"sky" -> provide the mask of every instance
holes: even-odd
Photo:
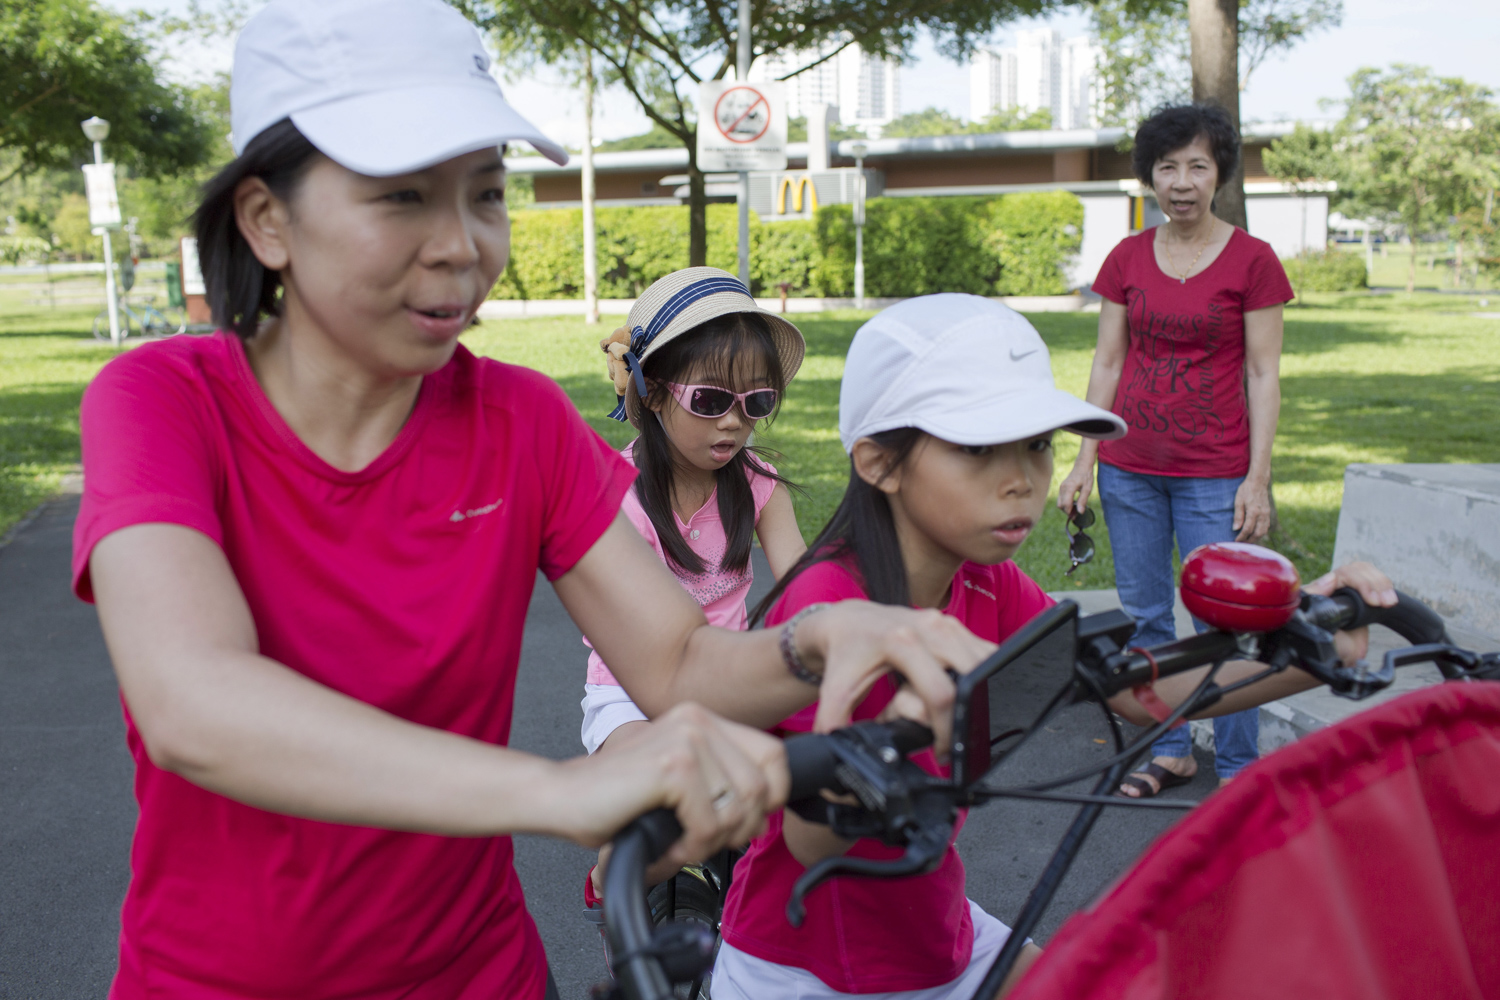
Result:
[[[1320,105],[1346,94],[1345,79],[1359,67],[1405,63],[1428,66],[1500,90],[1500,3],[1495,0],[1346,0],[1343,26],[1315,35],[1284,54],[1270,58],[1258,69],[1242,98],[1241,113],[1246,122],[1329,118],[1338,115]],[[940,56],[930,38],[920,38],[900,72],[901,106],[904,113],[934,106],[964,118],[968,116],[968,70]],[[502,83],[509,99],[550,136],[576,149],[583,142],[582,99],[553,74],[544,71]],[[609,139],[642,133],[650,124],[626,93],[617,90],[603,94],[596,107],[595,137]],[[186,47],[174,62],[173,75],[190,79],[230,68],[232,44],[226,39],[221,43]],[[1016,22],[1012,30],[1051,24],[1066,37],[1087,33],[1088,19],[1079,13],[1038,21]],[[139,6],[183,10],[187,0],[104,0],[108,5],[123,9]],[[1009,32],[1001,32],[989,41],[1007,45]]]

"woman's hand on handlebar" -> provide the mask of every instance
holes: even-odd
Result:
[[[743,844],[764,828],[766,813],[780,806],[785,797],[787,779],[784,753],[780,741],[757,730],[724,720],[698,705],[684,704],[673,709],[602,754],[567,762],[563,767],[569,779],[559,785],[560,809],[569,809],[575,820],[556,831],[587,846],[606,845],[598,860],[601,874],[607,863],[607,842],[629,822],[659,806],[674,810],[685,833],[646,874],[663,879],[687,863],[700,861],[728,844]],[[575,805],[585,803],[581,816]]]
[[[827,732],[848,724],[854,709],[876,681],[890,669],[902,675],[926,711],[912,714],[934,731],[936,752],[946,755],[950,742],[955,687],[948,671],[967,673],[992,653],[997,646],[974,635],[957,620],[934,609],[897,608],[860,601],[843,601],[809,616],[797,629],[796,642],[805,662],[824,667],[814,731]]]
[[[602,845],[634,818],[660,806],[674,810],[685,834],[664,856],[660,865],[673,868],[701,860],[728,845],[742,845],[764,829],[766,814],[783,805],[789,781],[781,741],[758,730],[722,719],[698,705],[683,704],[665,713],[641,734],[613,752],[567,762],[559,808],[570,811],[576,821],[558,832],[590,848]]]
[[[1394,607],[1398,600],[1392,581],[1380,570],[1368,562],[1353,562],[1340,567],[1303,587],[1308,592],[1328,597],[1337,590],[1347,587],[1356,590],[1367,604],[1379,607]],[[1347,666],[1364,657],[1368,651],[1368,628],[1359,628],[1351,630],[1335,632],[1334,639],[1341,661]]]

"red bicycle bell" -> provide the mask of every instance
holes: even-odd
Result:
[[[1183,562],[1180,594],[1189,612],[1214,628],[1234,632],[1272,632],[1285,625],[1300,604],[1300,576],[1294,565],[1281,554],[1261,546],[1246,543],[1225,542],[1202,545],[1191,551]]]

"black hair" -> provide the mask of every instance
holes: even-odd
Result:
[[[744,372],[747,360],[758,356],[764,364],[769,387],[784,393],[787,381],[774,338],[766,320],[756,313],[730,313],[708,321],[680,335],[648,356],[641,369],[653,385],[641,407],[643,425],[632,455],[641,474],[635,484],[636,495],[654,527],[668,560],[690,573],[702,573],[707,568],[683,538],[675,520],[672,505],[675,469],[667,433],[651,408],[661,408],[671,396],[665,382],[681,382],[695,367],[704,378],[728,387],[734,385],[736,372]],[[729,462],[715,472],[717,504],[726,539],[725,553],[718,569],[737,572],[749,566],[755,523],[754,497],[748,475],[764,476],[795,489],[796,485],[768,468],[765,449],[749,447],[739,450]],[[766,420],[773,421],[781,401]]]
[[[903,606],[910,605],[910,584],[887,494],[858,475],[851,456],[849,484],[839,506],[806,552],[755,607],[750,618],[751,625],[761,622],[793,580],[816,563],[852,558],[868,600],[882,604]],[[898,470],[927,435],[917,428],[899,428],[868,436],[887,454],[881,480]]]
[[[1153,188],[1153,174],[1156,163],[1169,154],[1188,145],[1201,136],[1207,140],[1218,171],[1217,184],[1221,186],[1229,181],[1239,163],[1241,150],[1241,139],[1228,113],[1218,104],[1201,102],[1181,105],[1165,105],[1158,108],[1140,125],[1136,133],[1132,153],[1132,168],[1138,180],[1148,189]]]
[[[265,267],[255,256],[236,223],[234,199],[239,182],[251,177],[260,177],[277,197],[288,202],[318,151],[289,119],[284,119],[256,135],[241,154],[204,185],[202,199],[193,219],[207,300],[214,323],[246,340],[255,334],[262,316],[279,315],[278,291],[281,285],[280,272]]]

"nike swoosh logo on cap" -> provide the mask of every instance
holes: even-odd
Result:
[[[1014,361],[1019,361],[1037,352],[1038,349],[1033,349],[1029,351],[1018,354],[1012,348],[1010,351],[1010,358]]]

